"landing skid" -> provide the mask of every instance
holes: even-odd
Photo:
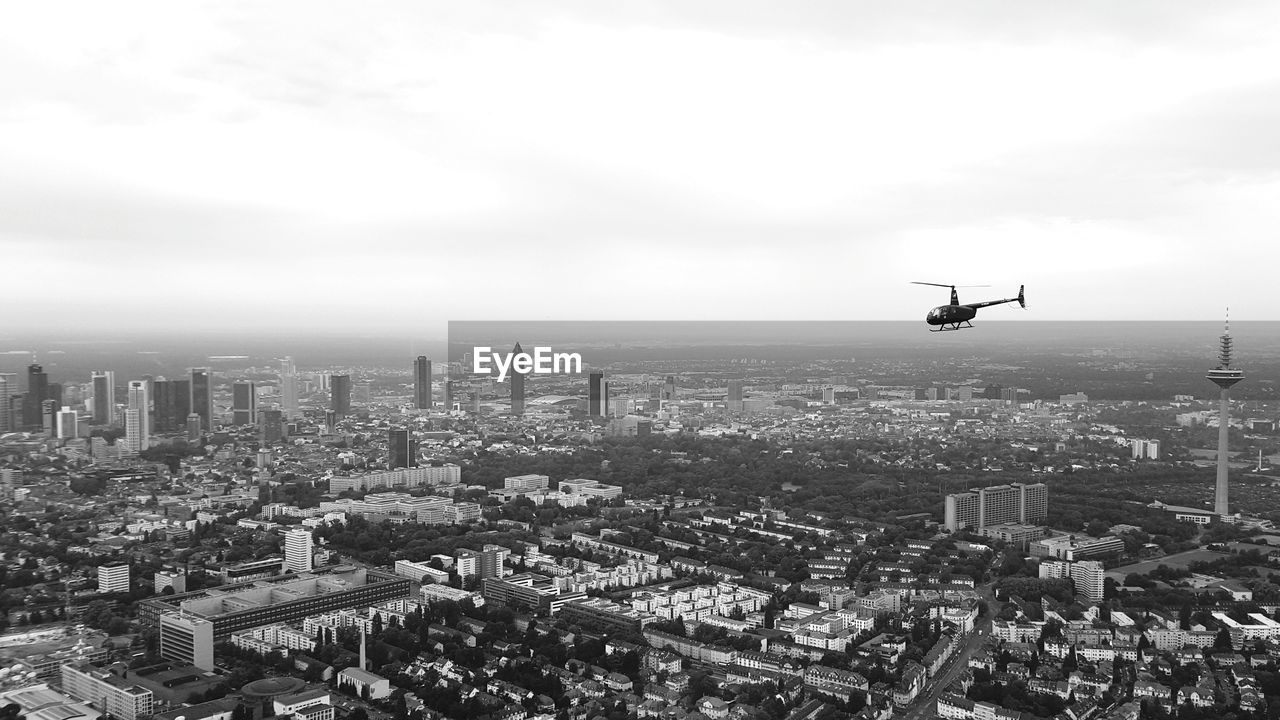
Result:
[[[931,328],[929,332],[935,332],[952,331],[961,329],[972,328],[972,324],[968,321],[964,321],[963,324],[957,323],[944,324],[936,328]]]

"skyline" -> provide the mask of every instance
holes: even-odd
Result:
[[[162,326],[198,331],[332,330],[336,325],[417,334],[456,318],[917,320],[946,296],[908,281],[992,285],[962,292],[961,302],[1007,296],[1026,284],[1028,310],[992,309],[981,320],[1217,319],[1228,304],[1237,320],[1273,320],[1267,274],[1280,252],[1260,239],[1275,224],[1280,145],[1269,130],[1280,111],[1280,8],[1261,1],[1214,8],[1192,3],[967,5],[820,3],[782,10],[764,3],[596,5],[565,1],[518,8],[480,2],[461,7],[391,3],[353,23],[341,5],[210,6],[55,4],[17,7],[0,34],[0,254],[17,262],[0,291],[2,305],[39,310],[5,317],[10,330],[134,331]],[[1210,250],[1229,259],[1223,273],[1206,273]]]

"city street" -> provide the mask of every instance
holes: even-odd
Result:
[[[983,599],[987,603],[988,612],[976,621],[974,631],[966,636],[961,646],[951,658],[945,663],[941,672],[929,682],[917,700],[903,710],[900,716],[908,720],[918,720],[931,716],[936,709],[936,701],[945,689],[961,675],[967,667],[969,658],[986,642],[991,633],[992,619],[996,611],[997,604],[992,591],[994,583],[989,583],[978,587]]]

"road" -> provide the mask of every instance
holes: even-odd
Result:
[[[918,720],[932,716],[936,709],[936,702],[945,689],[967,669],[969,658],[984,645],[991,633],[992,619],[999,605],[995,599],[993,591],[994,582],[977,587],[982,599],[987,603],[988,613],[976,620],[974,631],[965,636],[963,644],[944,665],[940,673],[927,683],[925,689],[917,699],[895,716],[910,720]]]

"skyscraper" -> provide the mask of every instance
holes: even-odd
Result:
[[[415,361],[415,408],[420,409],[429,409],[432,405],[432,363],[426,356],[418,356]]]
[[[726,405],[727,409],[731,412],[739,412],[743,410],[743,380],[730,380],[727,382]]]
[[[68,407],[64,406],[57,414],[56,419],[57,426],[56,430],[58,439],[68,439],[78,437],[78,415],[75,411]]]
[[[1219,419],[1219,429],[1214,513],[1221,517],[1229,515],[1228,490],[1228,448],[1230,413],[1230,403],[1229,388],[1245,378],[1242,370],[1231,367],[1231,358],[1233,347],[1228,320],[1220,339],[1219,365],[1214,369],[1210,370],[1206,377],[1220,388]]]
[[[294,573],[299,572],[310,572],[313,568],[313,538],[310,529],[295,528],[285,534],[285,550],[284,568],[286,572]]]
[[[330,377],[331,410],[339,419],[350,414],[351,410],[351,397],[352,385],[350,375],[345,374],[341,375],[334,375]]]
[[[48,383],[45,397],[44,400],[53,400],[58,407],[60,407],[64,404],[63,395],[64,389],[62,383]]]
[[[57,424],[57,415],[60,407],[56,401],[51,399],[48,399],[41,402],[41,426],[45,434],[50,437],[56,436]]]
[[[137,380],[128,382],[127,397],[128,406],[125,415],[125,426],[126,434],[124,439],[127,448],[133,452],[139,452],[148,448],[150,431],[149,400],[145,381]]]
[[[12,409],[12,399],[17,393],[16,375],[0,373],[0,432],[9,432],[13,430],[15,425]]]
[[[388,467],[392,469],[417,467],[417,453],[416,444],[409,429],[393,429],[388,430]]]
[[[266,409],[258,412],[258,425],[260,433],[259,437],[261,444],[268,445],[282,441],[287,436],[283,411],[278,409]]]
[[[199,442],[202,432],[202,420],[198,414],[191,412],[186,419],[186,432],[188,442]]]
[[[660,398],[663,401],[674,401],[676,394],[676,375],[666,375]]]
[[[39,364],[30,364],[27,370],[27,389],[24,397],[23,414],[24,425],[30,428],[43,428],[42,403],[48,396],[48,377]]]
[[[190,383],[191,399],[190,404],[191,412],[196,414],[201,418],[204,432],[210,432],[213,428],[212,420],[213,406],[212,394],[213,378],[210,368],[192,368],[191,373],[191,379]]]
[[[96,425],[111,425],[116,421],[115,414],[115,382],[114,371],[104,370],[94,370],[91,375],[93,390],[93,413],[92,422]]]
[[[298,396],[297,375],[296,366],[291,356],[287,356],[281,362],[281,367],[279,376],[280,382],[281,404],[284,416],[289,419],[297,418],[299,409]]]
[[[251,381],[239,380],[234,382],[233,387],[232,412],[232,425],[237,426],[250,425],[255,423],[257,416],[257,406],[256,385]]]
[[[181,380],[167,380],[162,378],[154,381],[152,385],[153,419],[153,429],[158,432],[175,432],[183,430],[188,416],[191,412],[190,405],[190,381],[185,379]]]
[[[523,373],[517,372],[512,368],[510,375],[510,385],[511,395],[510,400],[511,414],[517,416],[522,416],[524,413],[525,401],[525,378]],[[522,349],[518,341],[513,348],[513,357],[517,357],[523,353]]]
[[[591,372],[589,376],[589,389],[588,408],[590,417],[603,417],[608,415],[609,409],[608,385],[604,380],[604,374],[600,372]]]

